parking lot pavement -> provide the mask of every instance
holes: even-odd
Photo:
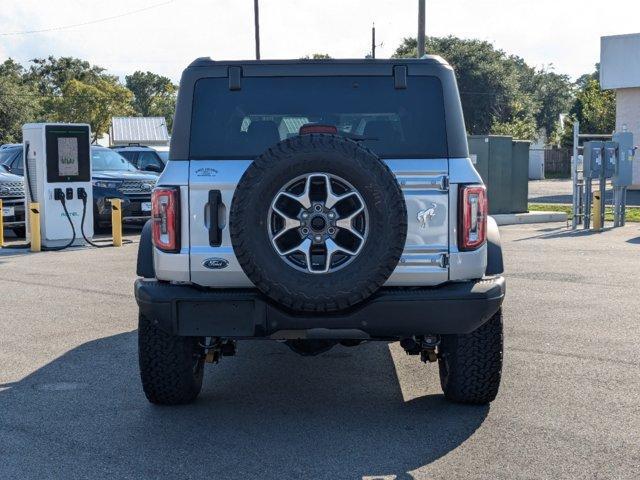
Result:
[[[547,203],[572,204],[572,181],[563,179],[551,179],[549,180],[529,180],[529,187],[528,198],[530,203]],[[627,190],[627,206],[640,206],[640,190]],[[608,204],[612,204],[612,189],[608,188],[605,195],[605,199]]]
[[[640,478],[640,337],[637,318],[640,307],[640,227],[633,225],[599,234],[573,233],[547,224],[502,227],[509,287],[505,307],[505,369],[500,395],[490,407],[452,406],[441,397],[436,367],[405,355],[396,344],[375,343],[353,348],[339,347],[317,357],[298,357],[281,344],[268,342],[239,343],[237,356],[207,367],[203,394],[195,404],[183,407],[155,407],[147,403],[139,385],[136,351],[136,308],[132,293],[136,244],[117,249],[80,249],[34,254],[0,250],[0,478],[248,478],[273,479],[546,478]]]

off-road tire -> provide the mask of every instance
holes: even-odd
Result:
[[[441,386],[445,396],[448,400],[459,403],[472,404],[486,404],[494,400],[498,392],[500,383],[503,357],[503,332],[502,313],[500,309],[493,317],[476,330],[468,334],[448,335],[443,335],[439,349],[439,369]]]
[[[322,134],[298,136],[279,142],[258,157],[245,172],[236,189],[230,211],[230,233],[235,255],[242,269],[257,288],[277,303],[296,311],[327,312],[343,310],[366,299],[382,286],[396,267],[404,248],[407,230],[407,217],[404,197],[392,172],[373,152],[353,141],[336,135]],[[300,271],[288,265],[279,257],[268,236],[268,213],[272,199],[285,184],[297,177],[314,172],[323,172],[339,176],[349,182],[362,195],[369,213],[369,236],[357,257],[342,269],[323,274],[312,274]]]
[[[144,315],[140,314],[138,333],[139,365],[143,389],[148,400],[152,403],[162,405],[176,405],[189,403],[195,400],[201,390],[204,370],[204,359],[203,350],[199,345],[205,340],[200,337],[184,337],[172,335],[159,329]]]

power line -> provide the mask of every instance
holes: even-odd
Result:
[[[35,34],[64,30],[84,26],[91,25],[116,19],[128,16],[146,11],[167,5],[173,2],[175,0],[169,0],[164,2],[152,5],[142,8],[107,17],[92,20],[80,23],[66,25],[54,27],[50,27],[42,29],[22,31],[0,33],[0,36],[11,36]]]

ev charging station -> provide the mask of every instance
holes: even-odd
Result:
[[[40,123],[23,125],[25,188],[25,210],[33,220],[27,222],[27,238],[33,244],[39,240],[44,249],[61,249],[74,245],[83,245],[93,237],[93,204],[91,179],[90,126],[86,124]]]

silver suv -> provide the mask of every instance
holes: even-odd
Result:
[[[351,347],[367,341],[399,341],[408,354],[417,355],[425,362],[438,362],[443,392],[449,400],[466,403],[488,403],[497,395],[502,365],[502,330],[501,307],[505,291],[499,234],[495,222],[487,216],[486,191],[469,158],[463,115],[453,69],[438,56],[414,60],[353,60],[220,62],[200,58],[183,71],[168,163],[152,195],[152,219],[144,228],[140,244],[135,294],[139,307],[139,355],[142,383],[147,397],[152,403],[175,404],[193,401],[201,389],[204,364],[234,354],[237,340],[261,338],[283,341],[296,352],[306,355],[320,354],[338,343]]]

